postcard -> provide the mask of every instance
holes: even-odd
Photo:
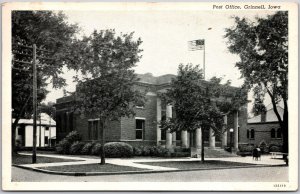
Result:
[[[227,2],[151,2],[89,2],[14,2],[2,4],[2,189],[6,191],[247,191],[296,191],[298,187],[298,4],[289,2]]]

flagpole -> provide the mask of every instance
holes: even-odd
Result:
[[[204,81],[205,79],[205,40],[204,38],[204,43],[203,56],[203,69]]]

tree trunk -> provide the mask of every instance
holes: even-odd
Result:
[[[267,89],[267,91],[269,95],[271,98],[272,103],[274,112],[276,115],[282,131],[283,147],[282,146],[283,150],[284,153],[288,153],[289,149],[288,148],[288,113],[288,107],[287,100],[283,98],[284,105],[284,109],[283,118],[281,118],[279,113],[277,109],[277,105],[275,101],[274,97],[270,91],[270,90]],[[286,155],[283,155],[284,158],[286,158]]]
[[[101,141],[101,151],[100,153],[101,163],[99,164],[104,165],[105,163],[105,151],[104,147],[105,143],[105,119],[100,119],[101,130],[102,134]]]
[[[15,145],[16,140],[15,142],[16,131],[17,125],[21,117],[24,113],[29,101],[31,97],[31,95],[29,95],[22,108],[19,114],[16,115],[18,115],[15,119],[15,120],[12,124],[12,134],[11,138],[12,142],[11,141],[12,149],[12,155],[16,155],[17,154],[16,143]]]
[[[203,164],[204,162],[204,129],[205,128],[201,127],[201,160]]]
[[[288,143],[289,145],[288,136],[289,132],[288,131],[288,107],[287,102],[288,101],[284,100],[284,107],[283,120],[280,126],[281,126],[283,142],[283,151],[284,153],[288,153],[289,151]],[[284,155],[284,158],[286,158],[286,155]]]
[[[16,135],[16,131],[17,125],[20,119],[20,117],[17,117],[13,123],[12,124],[12,134],[11,139],[12,151],[12,155],[16,155],[18,153],[17,150],[15,142],[16,142],[16,138],[15,140]]]

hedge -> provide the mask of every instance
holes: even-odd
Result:
[[[81,138],[80,134],[76,131],[71,131],[65,138],[60,141],[56,147],[56,152],[60,154],[68,154],[70,153],[70,149],[72,144],[77,141],[80,141],[81,139]]]
[[[101,144],[99,143],[95,143],[92,148],[91,150],[91,154],[94,155],[100,155],[101,149]]]
[[[111,143],[107,143],[104,145],[105,155],[107,157],[115,158],[116,157],[132,157],[133,155],[133,147],[130,145],[126,143],[122,142],[109,142]]]
[[[134,156],[146,156],[163,157],[168,157],[170,155],[170,151],[167,149],[161,146],[140,146],[138,147],[134,147]]]
[[[91,151],[95,143],[93,142],[89,142],[85,143],[85,144],[80,152],[80,154],[84,155],[88,155],[91,154]]]
[[[86,143],[82,142],[77,141],[73,143],[70,148],[70,154],[72,154],[76,155],[80,154],[82,149],[85,144]]]

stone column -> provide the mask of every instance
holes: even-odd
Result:
[[[213,130],[211,127],[209,130],[209,147],[213,149],[215,148],[215,136],[213,134]]]
[[[176,132],[173,132],[172,135],[172,146],[175,147],[176,147]]]
[[[234,125],[233,123],[234,127],[234,150],[237,151],[238,151],[238,134],[239,136],[238,127],[238,111],[235,111],[233,115],[234,117]]]
[[[187,131],[181,131],[181,137],[182,147],[184,148],[188,148],[188,138]]]
[[[187,147],[190,148],[191,147],[190,138],[190,132],[187,132]]]
[[[170,129],[169,128],[166,132],[166,148],[172,148],[172,133],[170,133]],[[169,103],[166,108],[166,119],[168,119],[172,118],[172,107]]]
[[[199,129],[196,129],[194,138],[195,142],[194,146],[195,148],[200,149],[201,147],[201,141],[202,143],[201,139],[202,141],[201,136],[202,136],[201,132],[201,128],[197,128]]]
[[[224,123],[225,127],[224,125],[223,130],[224,133],[222,135],[222,148],[225,148],[227,145],[227,131],[224,130],[226,130],[227,120],[227,115],[224,115],[223,120],[224,118]]]
[[[160,145],[161,137],[161,130],[160,126],[161,118],[161,100],[158,96],[157,98],[157,133],[156,131],[157,135],[157,145]]]

